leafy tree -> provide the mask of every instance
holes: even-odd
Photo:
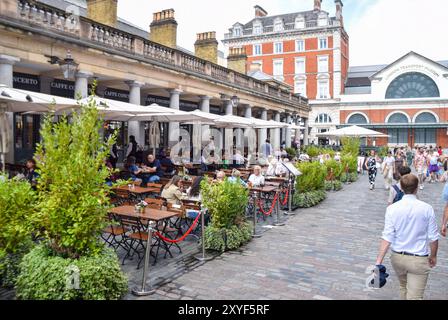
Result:
[[[297,163],[297,167],[302,174],[297,177],[297,184],[296,188],[298,193],[304,193],[319,190],[323,190],[325,185],[325,179],[327,175],[327,169],[325,165],[322,165],[318,162],[305,162],[301,163]]]
[[[93,255],[100,252],[103,246],[98,237],[104,226],[104,218],[110,205],[108,194],[111,189],[105,185],[105,181],[111,174],[104,161],[108,156],[110,148],[116,139],[115,135],[110,136],[105,142],[101,136],[100,131],[102,122],[93,97],[69,118],[64,115],[58,123],[53,122],[53,115],[46,116],[41,129],[42,142],[38,145],[36,154],[37,166],[40,177],[38,184],[39,197],[38,212],[35,218],[35,222],[38,228],[43,231],[42,235],[48,242],[51,249],[59,255],[69,258],[78,258],[84,255]]]

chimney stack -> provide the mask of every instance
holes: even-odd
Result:
[[[150,26],[150,40],[172,48],[177,48],[177,23],[174,16],[174,9],[168,9],[160,12],[153,13],[153,20]]]
[[[255,16],[256,18],[263,17],[268,15],[268,12],[261,7],[262,6],[257,5],[255,7],[254,5],[255,12]]]
[[[229,55],[227,59],[228,61],[228,68],[240,73],[247,74],[247,56],[246,51],[244,47],[240,47],[242,48],[230,48],[229,51]]]
[[[216,32],[211,32],[197,33],[197,39],[195,43],[195,55],[200,58],[212,62],[216,64],[218,63],[218,42],[216,39]]]
[[[103,24],[113,27],[116,27],[117,19],[117,4],[118,0],[87,0],[87,17],[92,20],[97,22]]]
[[[343,4],[342,0],[335,0],[336,8],[336,19],[341,22],[341,26],[343,26]]]
[[[322,0],[314,0],[314,10],[317,11],[321,11],[321,6]]]

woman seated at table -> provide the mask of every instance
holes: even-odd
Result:
[[[179,205],[181,204],[181,201],[184,197],[181,190],[181,186],[182,178],[179,176],[174,176],[168,184],[166,185],[161,194],[161,198],[162,197],[166,199],[168,203]]]
[[[127,158],[126,163],[124,167],[130,174],[130,180],[131,180],[137,183],[141,183],[142,180],[137,177],[142,171],[136,164],[136,157],[132,156],[131,156]]]
[[[254,187],[258,187],[265,184],[265,179],[263,175],[261,173],[261,167],[257,165],[257,166],[254,167],[253,171],[254,173],[250,175],[248,182],[249,184],[250,185]]]
[[[240,183],[242,186],[247,187],[247,183],[241,179],[241,172],[239,170],[235,169],[233,169],[232,172],[231,177],[228,178],[228,182],[229,181],[233,183]]]
[[[278,163],[277,159],[270,157],[270,160],[268,157],[269,163],[269,164],[268,168],[266,172],[266,176],[275,176],[276,174],[277,167]]]

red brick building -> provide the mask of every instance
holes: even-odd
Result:
[[[349,38],[344,28],[342,13],[343,4],[341,0],[335,0],[335,7],[336,13],[333,18],[328,12],[321,10],[321,0],[314,0],[314,6],[313,10],[273,16],[269,16],[263,8],[256,5],[254,19],[244,24],[237,22],[230,29],[223,42],[229,49],[244,48],[247,55],[247,61],[246,70],[250,70],[250,66],[255,63],[260,66],[262,71],[278,80],[283,81],[294,88],[294,92],[308,98],[311,105],[313,100],[330,100],[339,97],[344,91],[344,85],[346,81],[349,62]]]

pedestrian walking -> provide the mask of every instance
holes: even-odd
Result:
[[[382,265],[385,256],[389,249],[392,248],[391,262],[400,283],[400,298],[404,300],[423,300],[424,294],[431,268],[435,267],[437,263],[437,257],[439,234],[434,211],[431,205],[417,199],[417,195],[419,182],[418,178],[414,174],[409,174],[401,177],[400,184],[405,195],[402,200],[388,207],[385,216],[385,224],[376,265],[378,266]]]
[[[372,190],[375,188],[375,184],[377,173],[377,167],[376,152],[372,149],[370,155],[365,163],[365,168],[368,172],[369,178],[370,190]]]
[[[397,184],[393,185],[389,192],[388,205],[390,205],[397,202],[401,200],[404,195],[404,192],[403,192],[399,181]],[[398,180],[400,180],[402,176],[404,176],[411,173],[411,168],[406,166],[402,166],[398,169],[398,173],[399,177]]]
[[[395,169],[395,159],[391,151],[389,151],[388,154],[384,160],[383,167],[383,174],[385,181],[385,186],[386,190],[389,190],[392,185]]]
[[[439,164],[439,155],[437,151],[434,151],[432,155],[429,156],[429,167],[430,181],[428,182],[432,183],[437,181],[437,176],[439,169],[438,162]]]
[[[419,148],[417,151],[414,162],[414,166],[417,172],[417,175],[419,180],[419,184],[420,190],[424,190],[424,181],[426,173],[426,159],[422,148]]]
[[[443,237],[445,237],[447,236],[448,214],[448,183],[446,183],[443,192],[443,200],[446,204],[444,210],[444,214],[442,220],[442,224],[441,233]]]

